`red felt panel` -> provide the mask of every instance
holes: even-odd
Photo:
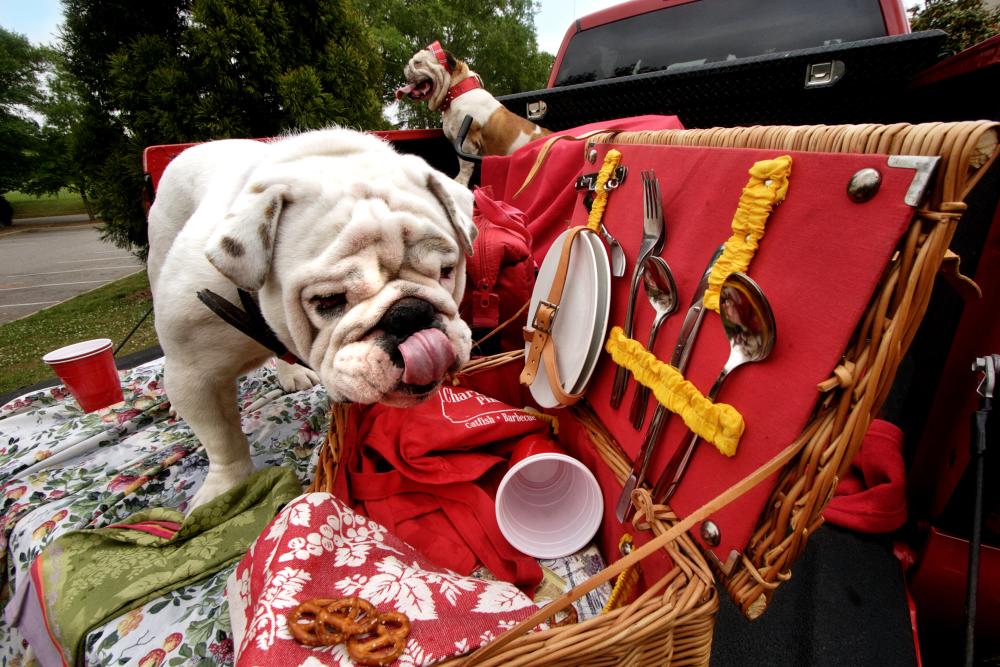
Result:
[[[820,395],[815,385],[828,378],[840,359],[913,212],[902,200],[913,178],[913,170],[887,167],[885,156],[791,152],[793,162],[787,199],[772,215],[748,272],[768,297],[776,318],[777,342],[768,360],[738,368],[727,380],[717,400],[732,404],[745,417],[746,429],[735,457],[725,458],[709,443],[702,442],[671,504],[684,516],[746,476],[792,442],[804,428]],[[715,248],[730,236],[732,219],[752,164],[787,153],[770,150],[621,145],[622,165],[629,168],[628,178],[611,195],[603,221],[624,246],[629,262],[627,276],[613,280],[611,325],[622,325],[631,273],[643,230],[641,170],[653,168],[660,179],[667,232],[662,257],[669,263],[680,293],[679,308],[661,329],[654,351],[661,360],[669,359],[691,296]],[[586,224],[587,212],[571,184],[580,173],[597,171],[609,146],[600,146],[597,162],[588,163],[579,144],[554,152],[533,185],[519,197],[512,197],[533,162],[534,154],[484,163],[483,182],[494,184],[495,192],[528,213],[538,262],[571,216],[573,224]],[[627,422],[635,382],[631,380],[620,409],[610,409],[609,398],[615,366],[605,352],[588,389],[587,399],[630,457],[635,457],[643,435]],[[712,517],[721,530],[723,542],[714,550],[722,561],[746,544],[772,486],[766,481]],[[686,376],[706,393],[728,357],[729,349],[718,314],[708,313],[696,342]],[[882,175],[881,189],[870,202],[855,204],[845,193],[850,176],[864,167],[875,167]],[[680,417],[670,418],[651,465],[654,478],[689,435]],[[640,288],[634,336],[645,344],[654,313]],[[610,532],[618,486],[606,490],[605,546]]]

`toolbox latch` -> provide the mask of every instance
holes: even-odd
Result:
[[[527,103],[527,118],[532,121],[535,122],[541,121],[547,113],[547,103],[543,100],[539,100],[537,101]]]
[[[844,61],[836,60],[826,62],[809,64],[807,68],[804,88],[813,88],[826,87],[834,84],[841,79],[845,71]]]

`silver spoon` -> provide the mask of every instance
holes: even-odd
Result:
[[[625,275],[626,269],[626,259],[624,251],[619,241],[610,233],[601,221],[599,228],[601,237],[608,243],[611,265],[611,273],[613,277],[621,277]]]
[[[709,391],[708,398],[714,401],[725,380],[733,370],[744,364],[761,361],[767,358],[772,350],[776,336],[776,326],[772,310],[760,287],[744,273],[733,273],[726,278],[721,288],[719,310],[725,332],[731,348],[730,356]],[[693,434],[686,446],[677,450],[660,477],[653,491],[652,497],[655,503],[667,503],[674,494],[685,473],[700,438],[697,434]]]
[[[650,331],[646,349],[652,352],[658,330],[669,315],[676,311],[677,303],[677,288],[671,271],[667,263],[661,256],[649,256],[644,264],[642,279],[645,292],[648,300],[656,314]],[[630,409],[630,421],[636,429],[640,428],[644,420],[648,401],[649,389],[638,383]],[[640,480],[645,473],[646,465],[645,462],[639,474]]]

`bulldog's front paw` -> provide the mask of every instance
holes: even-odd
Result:
[[[278,382],[283,391],[290,393],[306,390],[314,386],[320,382],[319,376],[313,371],[298,364],[290,364],[278,359],[276,373]]]
[[[211,501],[240,484],[256,471],[252,463],[248,461],[245,463],[235,464],[227,466],[220,466],[214,470],[210,464],[209,471],[202,486],[189,503],[187,510],[187,514],[191,513],[194,509]]]

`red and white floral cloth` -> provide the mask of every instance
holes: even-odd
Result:
[[[309,667],[353,664],[344,646],[312,648],[297,643],[288,632],[286,617],[299,603],[313,598],[360,597],[370,601],[379,611],[397,610],[409,616],[411,628],[406,650],[394,665],[429,665],[476,649],[537,610],[535,604],[512,584],[467,577],[430,565],[424,557],[380,525],[354,512],[329,493],[310,493],[293,500],[277,516],[249,550],[228,581],[227,588],[238,665],[273,665]]]

